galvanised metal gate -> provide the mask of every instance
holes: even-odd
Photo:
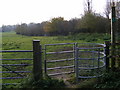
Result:
[[[45,53],[44,57],[45,61],[45,74],[49,75],[50,76],[54,76],[58,75],[74,73],[75,71],[76,77],[77,79],[82,78],[92,78],[97,77],[101,75],[105,68],[105,58],[106,58],[104,50],[105,49],[105,45],[103,44],[87,43],[60,43],[58,44],[46,44],[45,47]]]
[[[32,58],[28,58],[27,56],[29,53],[29,56],[32,55],[33,50],[4,50],[0,51],[1,54],[2,52],[3,56],[0,60],[2,63],[1,62],[0,67],[2,67],[2,71],[1,69],[0,74],[2,74],[2,77],[0,77],[0,80],[2,80],[2,84],[3,86],[10,85],[14,85],[12,86],[19,84],[18,82],[20,82],[29,75],[30,75],[32,71],[31,71],[33,59]],[[6,58],[6,57],[8,54],[10,58]],[[19,54],[22,53],[21,55],[23,56],[20,56]],[[12,58],[10,57],[11,55],[12,57]],[[13,57],[14,54],[14,59]]]
[[[38,40],[33,40],[33,50],[4,50],[0,51],[0,54],[2,54],[2,58],[0,58],[0,70],[1,68],[0,73],[0,85],[4,87],[2,88],[6,88],[7,86],[13,88],[14,86],[15,85],[20,84],[23,80],[29,76],[31,76],[32,75],[35,80],[36,81],[42,78],[42,61],[41,57],[42,53],[42,49],[40,43],[40,41]],[[8,86],[9,85],[11,86]]]
[[[75,51],[76,43],[60,43],[58,44],[46,44],[45,47],[45,56],[44,54],[45,58],[44,56],[45,61],[44,59],[45,63],[44,65],[45,67],[45,74],[49,75],[50,76],[54,76],[58,75],[69,74],[75,72]]]
[[[106,57],[107,53],[105,56],[104,48],[106,48],[105,51],[107,51],[107,44],[106,46],[103,44],[92,44],[70,43],[61,43],[57,44],[46,44],[44,49],[45,51],[45,65],[44,63],[45,69],[45,74],[46,74],[50,76],[64,75],[66,79],[67,78],[66,75],[67,74],[71,75],[72,72],[74,75],[76,74],[77,79],[82,78],[91,78],[96,77],[102,75],[102,71],[104,70],[105,65],[107,66],[105,62]],[[43,50],[39,44],[40,41],[38,40],[34,40],[33,46],[33,50],[6,50],[0,51],[1,53],[5,53],[4,57],[1,60],[3,61],[0,66],[3,67],[2,72],[1,71],[0,74],[2,73],[3,75],[3,77],[1,79],[4,79],[5,83],[3,83],[3,85],[7,85],[11,84],[15,85],[18,83],[9,83],[9,80],[14,79],[14,80],[11,81],[15,81],[15,79],[19,79],[26,77],[31,71],[28,71],[32,69],[31,65],[33,65],[33,73],[35,79],[37,73],[37,78],[39,78],[40,74],[42,79],[42,67],[39,66],[42,66],[42,57],[41,59],[42,51],[40,50]],[[9,55],[9,58],[6,58],[6,55]],[[10,79],[7,81],[5,81],[5,79]],[[29,68],[25,66],[30,66]],[[31,58],[33,55],[33,61],[32,58]],[[32,54],[28,54],[28,52],[30,53]],[[26,60],[30,60],[30,61],[26,61]],[[27,71],[26,72],[25,69],[26,68]],[[22,54],[18,54],[21,53],[22,51]],[[32,51],[33,53],[33,54],[31,53]],[[31,60],[33,62],[30,62]],[[9,74],[9,75],[7,74],[8,72]],[[26,51],[26,55],[25,53]],[[14,60],[13,58],[14,56]],[[38,74],[39,72],[39,76]],[[0,84],[1,86],[1,82]],[[75,71],[75,74],[74,73]],[[12,75],[13,74],[15,75]]]
[[[98,44],[88,43],[90,44],[86,43],[88,44],[77,44],[80,45],[76,47],[76,60],[75,58],[76,66],[75,64],[76,68],[76,76],[77,80],[80,78],[93,78],[98,77],[102,75],[104,70],[105,70],[105,64],[106,66],[105,61],[106,56],[105,53],[105,45],[103,44]]]

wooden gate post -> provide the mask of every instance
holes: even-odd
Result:
[[[112,54],[111,61],[111,67],[113,71],[115,68],[116,61],[114,55],[115,57],[115,47],[116,39],[115,35],[116,31],[116,20],[117,22],[116,17],[116,9],[114,1],[112,7],[111,20],[111,45],[112,43],[111,50],[111,56]]]
[[[33,77],[35,81],[42,80],[43,76],[42,71],[42,50],[41,52],[42,48],[41,50],[40,40],[33,40]]]
[[[105,45],[106,45],[105,49],[106,61],[106,70],[109,70],[110,63],[109,62],[109,55],[110,53],[109,48],[110,42],[109,41],[105,41]]]

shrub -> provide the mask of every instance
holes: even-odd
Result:
[[[103,36],[103,40],[110,40],[111,38],[112,37],[108,34],[107,34]]]

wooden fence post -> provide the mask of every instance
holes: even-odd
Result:
[[[42,50],[41,52],[42,48],[41,50],[40,40],[33,40],[33,77],[35,81],[42,80],[43,76],[42,71]]]
[[[111,50],[111,56],[112,54],[111,61],[111,67],[113,71],[115,68],[116,61],[115,56],[115,51],[116,53],[115,47],[116,39],[115,35],[116,31],[116,20],[117,22],[116,17],[116,9],[114,1],[113,4],[111,8],[112,11],[111,16],[111,45],[112,43]]]
[[[110,52],[109,48],[110,42],[109,41],[105,41],[105,45],[106,45],[105,49],[106,61],[106,70],[109,70],[110,63],[109,62],[109,56]]]

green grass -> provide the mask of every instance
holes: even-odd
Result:
[[[104,43],[104,39],[105,35],[107,37],[106,41],[107,40],[109,39],[106,35],[102,34],[82,34],[65,36],[28,36],[18,35],[14,32],[5,32],[3,33],[2,34],[2,50],[32,50],[33,46],[32,48],[32,41],[35,40],[40,40],[40,42],[42,46],[42,48],[44,48],[44,44],[48,44],[63,43],[71,43],[75,42],[82,43]],[[32,53],[2,53],[2,58],[8,59],[17,58],[32,58]],[[27,61],[21,60],[23,61],[2,61],[3,64],[21,64],[19,63],[28,64],[28,63],[32,64],[32,61]],[[64,59],[66,57],[70,57],[70,54],[66,54],[66,55],[61,54],[60,56],[54,55],[50,56],[50,59],[55,59],[62,58]],[[12,70],[21,70],[25,71],[25,70],[29,71],[30,70],[31,72],[32,68],[31,66],[29,67],[25,66],[27,67],[20,67],[14,68],[16,67],[11,67]],[[48,51],[60,51],[64,49],[66,50],[66,48],[56,47],[53,46],[48,49]],[[21,80],[3,80],[3,83],[20,82],[21,82]],[[9,77],[14,75],[15,77],[15,74],[3,74],[3,77],[7,77],[7,76]],[[71,63],[73,62],[63,62],[64,63],[59,63],[59,64],[64,65],[68,65],[68,63],[72,64]],[[72,48],[71,47],[71,46],[67,48],[67,50]],[[53,67],[54,65],[50,64],[51,65],[48,65]],[[58,66],[58,64],[57,62],[56,66]],[[6,70],[4,67],[3,70]],[[24,73],[23,74],[24,76]]]
[[[110,39],[110,34],[100,33],[101,34],[95,33],[78,33],[80,34],[69,35],[65,37],[61,36],[59,36],[58,35],[57,40],[62,40],[60,41],[65,40],[69,40],[78,41],[82,41],[88,43],[104,43],[104,41],[109,41]]]
[[[4,50],[8,49],[6,50],[13,50],[14,49],[23,50],[21,49],[25,50],[23,49],[30,50],[32,49],[32,41],[35,40],[40,40],[41,44],[42,45],[46,44],[61,43],[68,43],[77,42],[81,42],[81,43],[85,41],[75,40],[60,40],[56,39],[59,37],[55,36],[50,37],[52,36],[28,36],[16,35],[15,32],[10,32],[8,33],[7,31],[6,33],[2,33],[2,49]],[[63,37],[65,37],[64,35]]]
[[[79,34],[75,35],[63,36],[30,36],[16,35],[16,33],[14,32],[6,32],[2,33],[2,49],[5,50],[14,50],[12,49],[22,50],[26,49],[27,50],[31,50],[32,48],[32,41],[35,40],[40,40],[41,44],[42,45],[47,44],[62,43],[71,43],[75,42],[82,43],[86,43],[90,42],[97,43],[104,43],[105,40],[109,40],[109,35],[105,34]]]

